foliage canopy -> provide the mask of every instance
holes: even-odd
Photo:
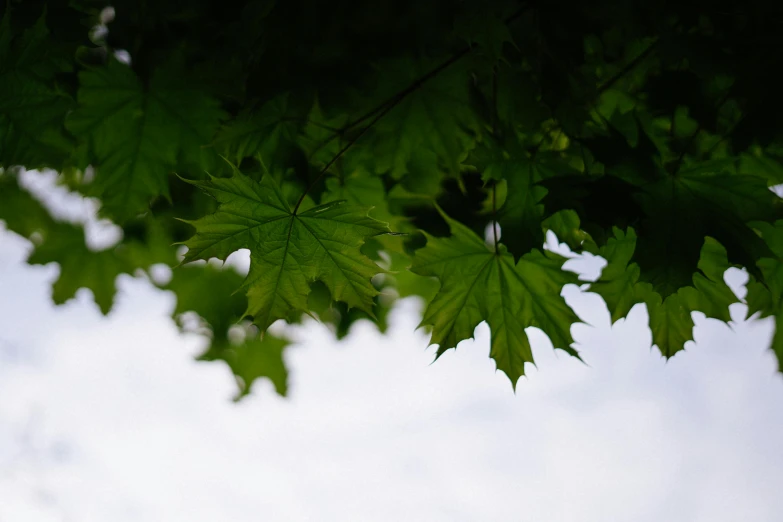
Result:
[[[341,337],[357,319],[371,319],[383,331],[388,310],[398,296],[419,295],[427,304],[422,325],[430,327],[439,355],[470,337],[481,320],[491,326],[491,356],[514,384],[533,359],[525,328],[542,328],[555,347],[577,356],[569,329],[579,319],[559,294],[577,276],[561,268],[566,259],[542,247],[548,230],[575,251],[601,255],[608,263],[590,289],[603,297],[615,322],[639,302],[647,306],[655,346],[669,358],[692,339],[692,311],[729,322],[729,305],[740,301],[723,280],[729,266],[748,269],[747,312],[781,319],[783,290],[783,224],[780,199],[770,188],[783,182],[783,98],[768,77],[783,66],[783,9],[764,2],[672,2],[593,0],[576,3],[504,0],[420,1],[212,0],[137,2],[130,0],[11,0],[2,9],[0,40],[0,217],[10,230],[34,241],[29,263],[61,265],[52,298],[60,304],[87,287],[104,313],[111,311],[117,275],[147,272],[156,264],[178,265],[164,287],[177,295],[176,315],[196,311],[212,342],[202,359],[227,361],[245,394],[258,377],[270,378],[280,394],[286,391],[285,340],[265,332],[274,321],[298,322],[306,314],[332,325]],[[68,189],[100,201],[100,214],[122,227],[121,242],[98,252],[87,247],[82,227],[56,219],[18,183],[21,169],[54,169]],[[225,258],[242,248],[251,251],[249,275],[195,261]],[[773,337],[772,348],[783,365],[783,332]],[[239,340],[229,330],[244,329]]]

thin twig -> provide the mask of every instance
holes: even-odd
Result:
[[[613,86],[615,83],[629,72],[645,59],[654,49],[660,40],[655,39],[648,47],[627,64],[617,73],[598,87],[597,94],[601,94]]]
[[[307,118],[291,117],[284,117],[279,121],[289,121],[308,124],[339,134],[343,132],[343,129],[332,126],[314,121]]]
[[[498,240],[497,229],[498,225],[497,220],[496,197],[496,190],[497,182],[495,182],[492,187],[492,210],[493,214],[492,223],[494,242],[495,253],[498,254]]]
[[[400,103],[402,99],[419,88],[427,81],[441,72],[464,56],[471,50],[468,46],[451,57],[436,68],[425,75],[419,78],[405,89],[397,93],[357,119],[350,122],[344,126],[336,133],[325,140],[318,145],[311,154],[311,158],[317,152],[333,141],[338,137],[345,134],[349,130],[370,118],[380,113],[384,115],[388,112],[387,108],[395,106]],[[380,118],[376,118],[360,131],[359,136],[361,135]],[[340,151],[337,156],[339,156],[345,151]],[[326,168],[334,162],[330,161]],[[350,145],[356,140],[352,140]]]
[[[491,119],[492,133],[495,138],[497,138],[498,130],[498,112],[497,108],[498,94],[497,66],[493,67],[492,82],[492,106]]]

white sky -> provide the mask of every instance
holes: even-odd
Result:
[[[543,336],[533,331],[538,366],[518,383],[516,395],[488,357],[488,329],[480,325],[475,342],[469,340],[434,363],[423,332],[414,333],[420,310],[416,301],[405,301],[394,314],[390,330],[384,337],[364,322],[345,342],[335,343],[323,326],[314,323],[293,332],[299,343],[289,350],[290,397],[278,398],[268,382],[257,383],[252,396],[235,405],[233,377],[223,364],[193,362],[203,340],[179,334],[170,317],[174,296],[155,290],[144,280],[121,277],[118,301],[108,318],[101,317],[87,290],[61,308],[50,305],[49,288],[57,266],[31,267],[24,264],[28,243],[0,230],[0,522],[249,521],[487,521],[780,522],[783,511],[783,381],[767,348],[772,329],[769,321],[723,325],[697,317],[696,343],[667,363],[651,348],[644,307],[634,308],[629,319],[610,328],[606,310],[599,298],[568,287],[566,297],[592,326],[576,325],[573,331],[587,365],[551,349]],[[742,305],[735,306],[737,320],[743,315]]]

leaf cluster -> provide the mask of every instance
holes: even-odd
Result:
[[[166,287],[177,295],[176,316],[195,311],[210,341],[204,359],[223,359],[235,372],[243,395],[258,376],[270,378],[279,393],[285,393],[284,339],[265,333],[274,322],[316,317],[343,337],[357,319],[371,320],[382,329],[395,298],[417,295],[427,304],[422,325],[430,328],[439,355],[468,338],[482,320],[491,327],[491,357],[514,384],[533,360],[526,328],[540,327],[556,347],[578,357],[570,329],[579,319],[560,296],[564,286],[579,281],[562,267],[566,259],[542,247],[549,231],[573,251],[603,256],[608,264],[589,289],[603,297],[615,322],[641,302],[647,307],[655,346],[669,358],[692,339],[693,311],[728,323],[730,305],[740,301],[723,280],[728,267],[748,270],[748,315],[782,316],[781,200],[771,188],[783,182],[783,100],[768,77],[783,66],[780,6],[759,0],[739,4],[587,1],[576,3],[504,0],[335,2],[254,0],[138,1],[6,2],[0,26],[0,215],[9,229],[35,242],[30,263],[59,262],[62,271],[53,291],[54,302],[65,302],[81,287],[90,289],[104,314],[111,310],[116,275],[149,272],[155,264],[178,265]],[[59,221],[16,183],[18,169],[56,169],[67,188],[100,201],[100,214],[123,227],[123,240],[100,253],[88,249],[80,226]],[[247,277],[211,264],[245,248],[251,253]],[[783,362],[783,336],[777,333],[771,346]]]

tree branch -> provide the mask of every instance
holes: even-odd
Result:
[[[627,74],[647,57],[654,50],[657,45],[659,40],[656,38],[648,47],[627,64],[617,73],[599,86],[597,90],[597,95],[601,94],[613,86],[620,79]]]

